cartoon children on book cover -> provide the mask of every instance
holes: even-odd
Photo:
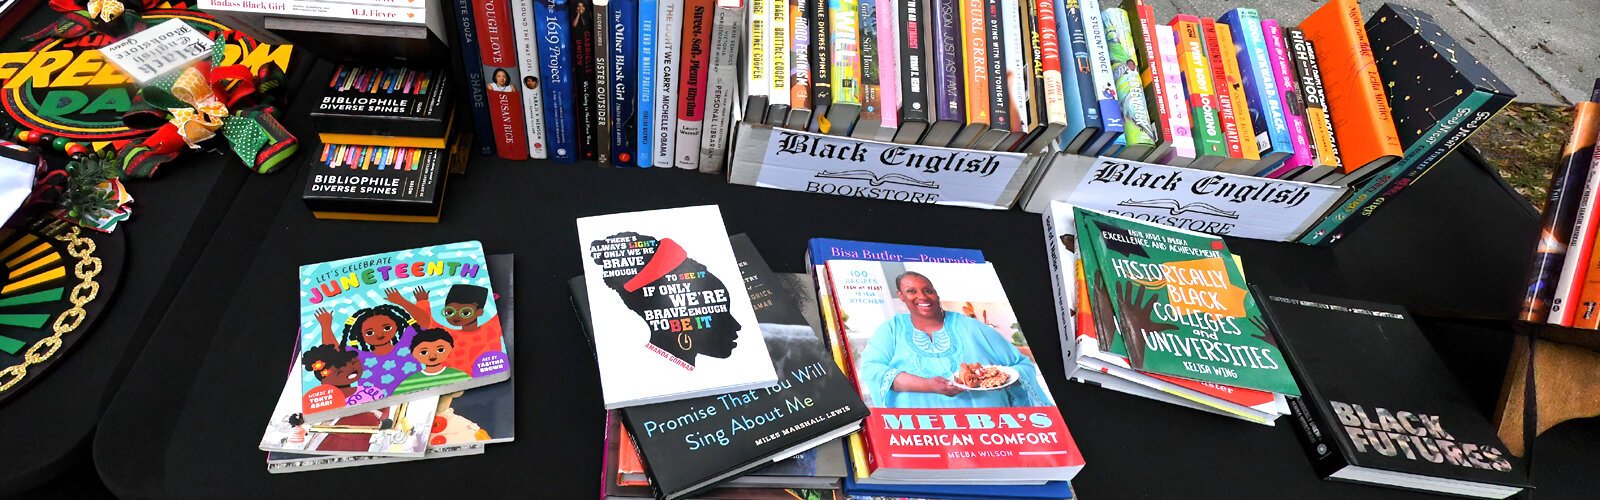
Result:
[[[418,393],[436,394],[484,385],[506,379],[510,370],[481,245],[476,240],[400,251],[310,265],[301,267],[302,406],[307,414],[354,412],[394,396]]]

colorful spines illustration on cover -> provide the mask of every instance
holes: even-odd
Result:
[[[300,344],[303,350],[300,376],[303,411],[308,422],[346,415],[419,397],[486,385],[509,378],[510,368],[481,244],[471,241],[371,255],[303,266],[300,270]]]
[[[1109,352],[1127,357],[1133,369],[1200,381],[1254,389],[1294,396],[1300,393],[1245,281],[1241,267],[1219,237],[1162,227],[1082,209],[1074,209],[1084,253],[1086,277],[1114,313],[1116,334],[1110,342]]]
[[[828,260],[826,267],[857,386],[871,413],[864,426],[869,467],[897,469],[1034,468],[1055,470],[1048,480],[1068,480],[1084,462],[1054,402],[991,263],[886,262],[855,260]]]

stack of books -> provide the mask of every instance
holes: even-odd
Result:
[[[420,222],[437,222],[440,216],[448,173],[463,171],[468,157],[470,130],[455,125],[455,100],[450,98],[452,82],[441,69],[339,65],[310,113],[323,145],[317,154],[307,156],[308,179],[301,198],[318,218]]]
[[[444,60],[451,24],[444,9],[433,0],[200,0],[196,6],[233,28],[242,30],[260,40],[275,44],[292,44],[311,51],[328,60],[354,62]]]
[[[285,384],[260,442],[270,473],[285,473],[484,453],[485,445],[514,439],[514,394],[511,379],[513,261],[510,255],[485,256],[479,243],[474,241],[419,248],[301,266],[300,327]]]
[[[1161,226],[1054,202],[1044,217],[1065,366],[1071,379],[1125,393],[1267,425],[1289,411],[1285,397],[1298,396],[1299,390],[1244,278],[1242,263],[1219,237]]]
[[[577,220],[585,274],[569,281],[573,302],[596,355],[608,418],[602,496],[679,498],[690,497],[758,498],[801,489],[838,490],[844,474],[841,438],[859,429],[869,412],[832,358],[817,330],[808,323],[795,297],[744,236],[727,237],[717,206],[705,206],[589,217]]]
[[[1085,463],[1039,370],[1024,331],[991,264],[981,251],[813,238],[807,250],[808,266],[834,360],[847,372],[872,413],[862,431],[848,440],[851,467],[844,491],[853,497],[1002,498],[1072,498],[1071,480]]]
[[[1600,135],[1600,80],[1596,80],[1590,99],[1575,103],[1573,129],[1562,151],[1561,164],[1554,168],[1538,243],[1527,276],[1527,285],[1520,317],[1523,321],[1586,329],[1600,329],[1600,256],[1595,250],[1600,243],[1600,220],[1595,216],[1600,202],[1600,158],[1594,154]]]

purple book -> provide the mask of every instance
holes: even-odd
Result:
[[[960,16],[958,4],[955,0],[927,0],[932,19],[929,56],[931,56],[933,71],[929,92],[932,97],[935,122],[921,142],[926,145],[946,146],[965,123],[964,94],[961,59]]]
[[[1267,52],[1279,91],[1280,102],[1285,112],[1293,153],[1289,159],[1277,168],[1269,170],[1266,176],[1274,178],[1284,178],[1314,164],[1304,105],[1300,92],[1298,80],[1281,27],[1276,20],[1266,19],[1261,22],[1266,42]]]

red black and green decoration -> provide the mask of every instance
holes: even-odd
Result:
[[[119,0],[51,0],[48,5],[52,9],[60,13],[60,18],[42,30],[23,38],[29,42],[48,38],[73,39],[92,33],[98,33],[120,37],[140,31],[147,27],[140,12],[153,9],[162,2],[150,0],[130,0],[126,2]]]

